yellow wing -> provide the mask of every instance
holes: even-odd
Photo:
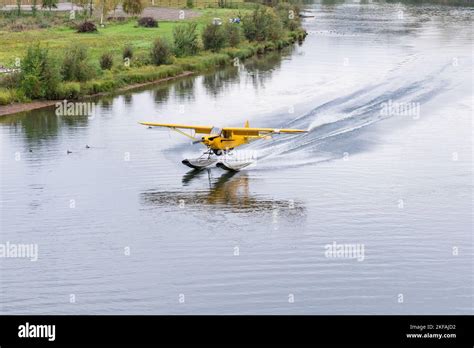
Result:
[[[164,127],[176,130],[179,129],[191,129],[195,131],[195,133],[204,134],[211,134],[211,132],[213,128],[213,126],[196,126],[192,125],[170,124],[166,124],[147,122],[139,122],[140,124],[153,127]]]
[[[226,127],[222,128],[223,134],[227,134],[231,133],[233,135],[237,135],[251,137],[258,137],[271,134],[290,133],[306,133],[306,130],[292,129],[287,129],[265,128],[261,128],[239,127]]]
[[[270,134],[291,133],[303,133],[307,132],[306,130],[292,129],[261,128],[252,128],[248,127],[248,120],[245,127],[226,127],[222,128],[222,134],[225,138],[229,138],[233,136],[239,136],[260,138]],[[149,122],[139,122],[140,124],[153,127],[164,127],[172,129],[176,131],[193,139],[193,137],[181,131],[181,129],[189,129],[194,130],[196,134],[211,134],[214,127],[212,126],[196,126],[192,125],[172,124],[165,124]]]

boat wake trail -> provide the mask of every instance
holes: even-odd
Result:
[[[278,136],[271,140],[252,143],[245,148],[257,152],[259,164],[256,169],[265,169],[286,166],[293,166],[306,165],[343,158],[345,153],[353,154],[365,150],[374,145],[374,140],[362,136],[370,127],[383,120],[396,117],[400,118],[400,122],[407,118],[416,119],[420,117],[420,108],[446,88],[448,82],[440,77],[446,65],[437,71],[425,78],[409,82],[396,78],[385,82],[364,87],[348,95],[342,96],[317,106],[307,113],[287,122],[284,126],[290,128],[308,129],[308,133],[298,136]]]

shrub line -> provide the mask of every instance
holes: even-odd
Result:
[[[57,103],[63,100],[43,100],[39,101],[37,100],[29,102],[21,103],[15,103],[7,105],[0,106],[0,116],[5,116],[27,111],[39,109],[55,105]],[[77,100],[85,100],[97,97],[110,95],[120,93],[150,85],[156,84],[176,79],[190,76],[196,74],[190,71],[186,71],[177,75],[146,82],[127,85],[110,92],[101,92],[84,96]]]

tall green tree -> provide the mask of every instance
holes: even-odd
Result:
[[[90,0],[73,0],[74,4],[81,7],[83,11],[84,17],[86,20],[89,4],[90,4]]]
[[[88,51],[86,46],[74,44],[69,47],[66,52],[64,58],[61,69],[62,76],[65,81],[78,81],[83,82],[88,80],[94,77],[95,73],[94,68],[89,60]]]
[[[32,15],[35,16],[36,16],[37,10],[37,0],[32,0]]]
[[[112,0],[96,0],[95,3],[95,8],[99,11],[100,15],[100,24],[103,24],[104,16],[105,18],[107,14],[111,9],[112,11],[113,5],[114,5]]]
[[[49,8],[50,12],[52,8],[57,8],[58,0],[42,0],[42,8]]]
[[[133,15],[138,15],[142,13],[144,6],[142,0],[124,0],[122,6],[125,13]]]
[[[210,23],[203,29],[202,35],[202,40],[205,50],[211,50],[215,52],[222,48],[226,43],[226,36],[222,25],[217,25]]]
[[[251,41],[262,41],[279,39],[283,34],[283,26],[279,16],[276,13],[274,9],[266,6],[260,6],[255,8],[253,12],[245,15],[242,20],[242,27],[246,38]]]
[[[178,57],[189,55],[193,55],[197,53],[199,49],[199,38],[197,30],[197,23],[193,22],[194,23],[190,23],[178,25],[173,28],[173,36],[175,51],[175,55]]]
[[[110,0],[111,4],[111,8],[113,11],[113,16],[115,19],[116,14],[115,13],[118,6],[121,2],[121,0]]]
[[[43,48],[38,44],[28,48],[26,56],[22,59],[21,72],[20,87],[27,97],[34,99],[39,98],[45,98],[50,99],[54,98],[58,85],[61,80],[61,77],[58,64],[56,60],[49,52],[47,48]]]

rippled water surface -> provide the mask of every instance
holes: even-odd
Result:
[[[165,314],[267,314],[472,313],[473,289],[472,249],[472,8],[339,3],[322,4],[309,6],[315,18],[304,20],[309,34],[304,44],[281,54],[250,60],[241,66],[97,101],[95,117],[57,117],[53,108],[0,118],[1,166],[1,243],[38,243],[39,260],[0,258],[0,313]],[[255,167],[236,174],[217,168],[194,173],[180,163],[182,159],[199,153],[203,148],[174,132],[147,129],[137,124],[139,120],[239,127],[248,119],[253,126],[305,128],[310,132],[301,136],[282,136],[246,146],[259,156]],[[363,259],[326,257],[326,245],[336,243],[364,246]],[[383,110],[388,105],[409,105],[408,113]]]

